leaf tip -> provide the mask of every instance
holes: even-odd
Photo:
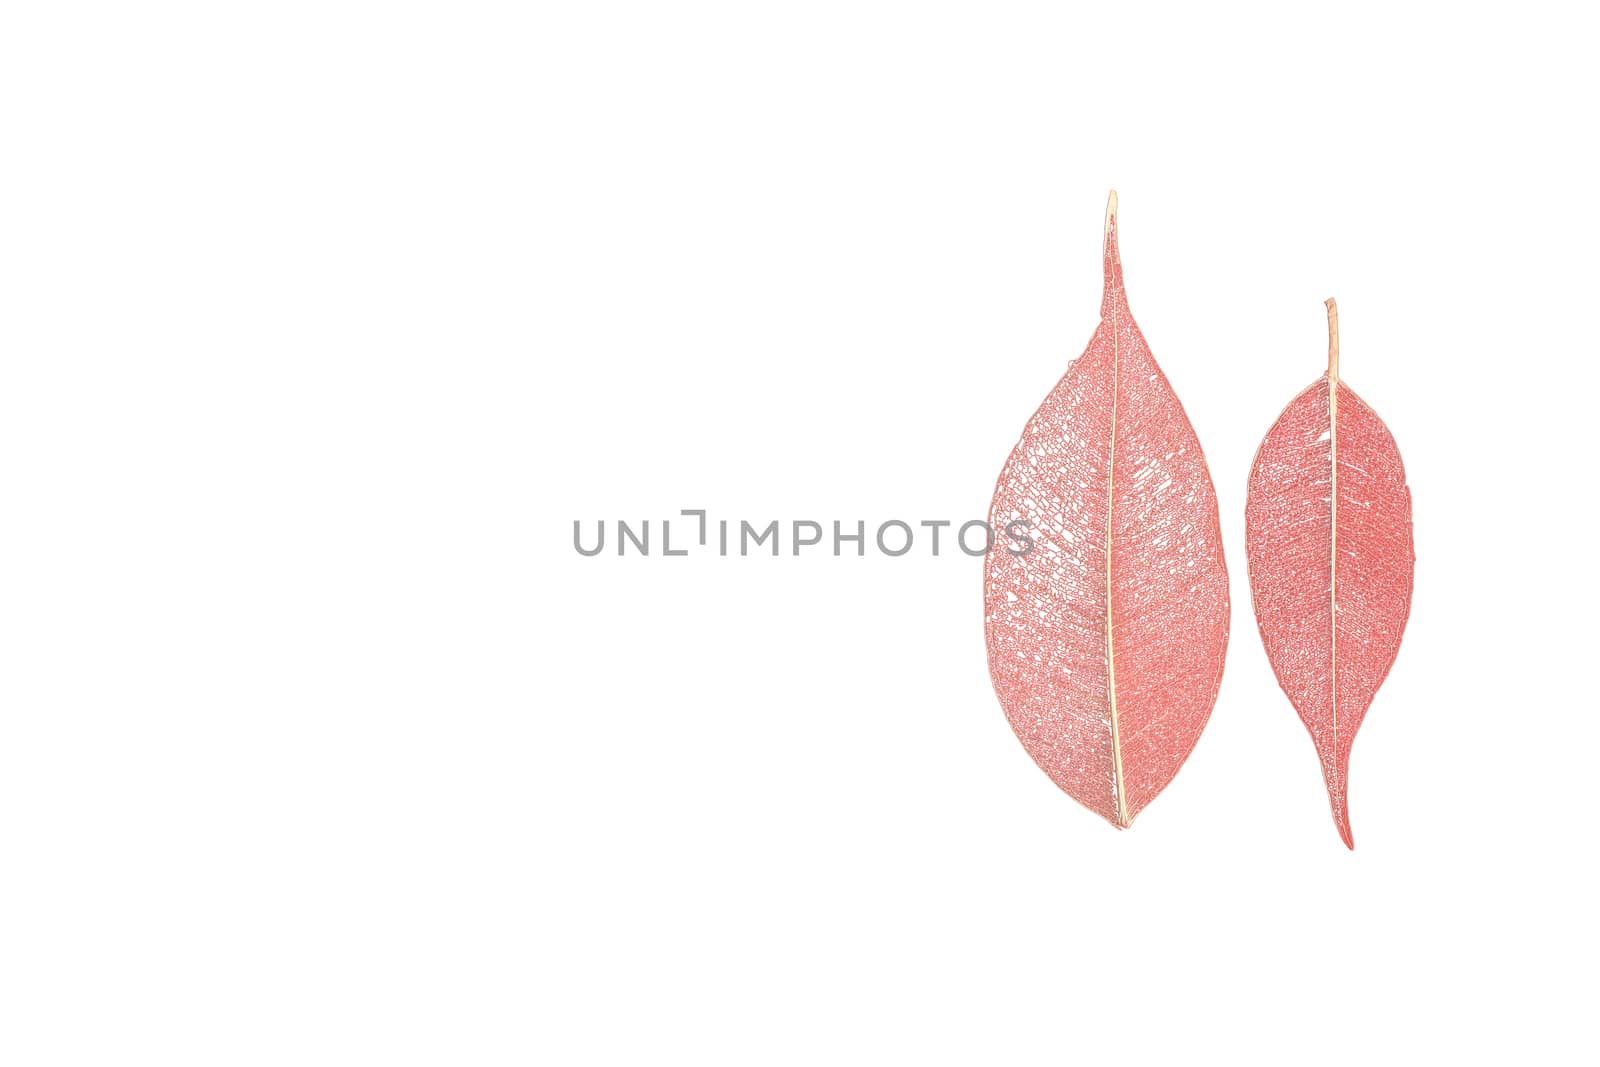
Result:
[[[1334,811],[1336,826],[1343,842],[1349,850],[1354,851],[1353,833],[1350,824],[1348,809],[1348,801],[1346,797],[1340,796]]]
[[[1115,189],[1109,192],[1106,210],[1103,246],[1103,254],[1105,270],[1105,285],[1108,300],[1112,291],[1121,289],[1122,283],[1117,219],[1118,199]],[[1102,316],[1107,313],[1106,305],[1102,309]]]

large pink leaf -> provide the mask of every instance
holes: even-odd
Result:
[[[1117,242],[1116,196],[1113,191],[1107,211],[1104,250],[1105,283],[1100,323],[1082,356],[1073,362],[1029,422],[998,479],[989,519],[997,533],[1020,519],[1034,545],[1030,552],[1015,554],[1021,544],[1003,536],[985,563],[986,640],[992,680],[1005,713],[1029,754],[1062,790],[1118,827],[1125,827],[1171,781],[1195,745],[1214,704],[1224,662],[1229,623],[1228,585],[1213,487],[1196,434],[1129,312]]]
[[[1409,612],[1414,561],[1409,493],[1400,454],[1384,422],[1339,379],[1337,309],[1332,299],[1327,302],[1330,332],[1329,371],[1290,403],[1261,443],[1250,477],[1246,514],[1246,546],[1254,607],[1265,647],[1280,684],[1310,732],[1319,756],[1336,824],[1345,844],[1354,848],[1348,813],[1348,769],[1352,743],[1369,707],[1396,656]]]

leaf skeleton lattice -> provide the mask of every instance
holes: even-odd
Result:
[[[1414,567],[1410,494],[1400,453],[1384,421],[1341,379],[1337,304],[1328,299],[1329,353],[1327,372],[1290,402],[1262,441],[1251,470],[1246,503],[1246,548],[1253,606],[1262,640],[1280,685],[1309,732],[1319,758],[1337,830],[1347,847],[1354,848],[1348,805],[1350,748],[1374,697],[1395,659],[1409,614]]]
[[[1108,201],[1103,244],[1104,282],[1100,322],[1091,339],[1029,420],[999,475],[990,511],[990,523],[1029,519],[1035,546],[1028,554],[991,553],[984,566],[985,628],[990,673],[1000,704],[1028,754],[1063,791],[1119,828],[1127,826],[1169,784],[1193,749],[1216,701],[1230,628],[1228,586],[1215,493],[1198,438],[1129,310],[1119,246],[1117,200],[1114,191]]]

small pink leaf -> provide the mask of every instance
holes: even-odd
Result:
[[[1116,196],[1108,204],[1104,250],[1105,283],[1099,328],[1024,429],[997,482],[989,520],[997,533],[1016,520],[1030,522],[1031,551],[1013,555],[1004,536],[987,558],[985,578],[986,637],[991,676],[1002,707],[1029,754],[1062,790],[1118,827],[1125,827],[1171,781],[1193,748],[1213,708],[1222,671],[1229,626],[1228,588],[1214,490],[1198,440],[1129,311],[1117,242]]]
[[[1327,300],[1330,333],[1329,372],[1293,399],[1262,441],[1251,473],[1246,507],[1246,545],[1253,602],[1264,645],[1280,684],[1309,731],[1319,756],[1336,824],[1344,843],[1354,848],[1348,813],[1348,767],[1352,743],[1368,708],[1395,659],[1409,612],[1414,560],[1409,493],[1400,454],[1384,422],[1339,378],[1337,308]]]

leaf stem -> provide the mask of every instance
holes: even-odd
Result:
[[[1328,365],[1327,376],[1331,382],[1337,382],[1339,378],[1339,347],[1338,314],[1336,302],[1331,296],[1325,302],[1327,310],[1329,336]]]

